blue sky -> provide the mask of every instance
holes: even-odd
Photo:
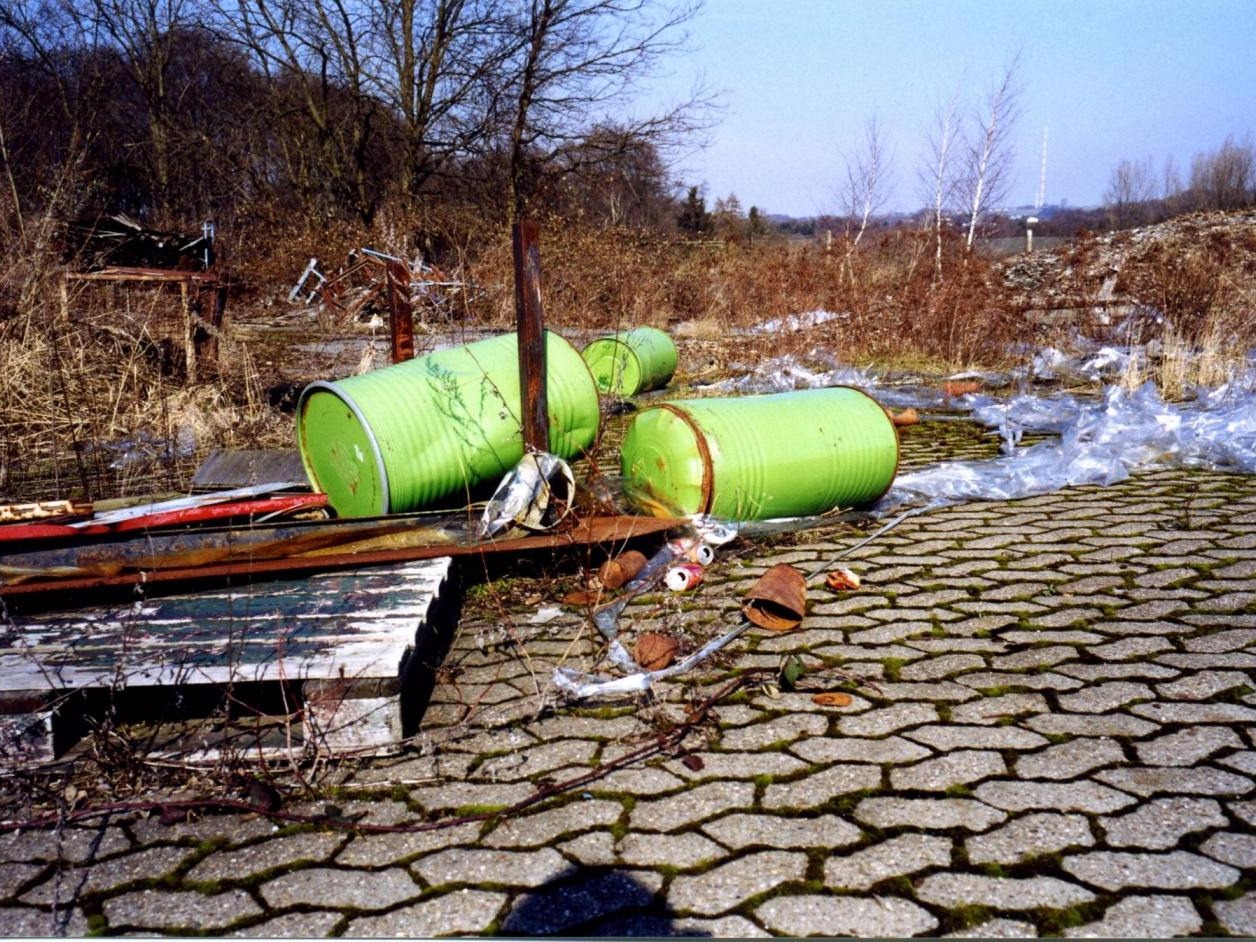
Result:
[[[893,155],[894,192],[889,209],[910,209],[920,205],[918,175],[927,129],[941,102],[958,87],[970,112],[1018,51],[1021,113],[1012,140],[1017,159],[1007,202],[1032,205],[1039,190],[1043,128],[1049,128],[1045,202],[1080,206],[1101,204],[1113,168],[1120,160],[1152,158],[1158,175],[1170,155],[1185,177],[1193,154],[1215,151],[1228,136],[1256,138],[1256,0],[709,0],[690,28],[694,53],[674,64],[670,82],[683,92],[697,75],[724,94],[725,114],[705,150],[684,158],[677,170],[684,183],[703,185],[709,202],[735,192],[744,208],[801,216],[837,210],[845,157],[859,148],[867,118],[875,114],[886,132]]]

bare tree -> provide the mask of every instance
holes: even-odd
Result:
[[[1148,222],[1149,203],[1156,197],[1156,185],[1152,158],[1149,156],[1137,161],[1123,160],[1113,169],[1103,201],[1112,225],[1118,229]]]
[[[1256,153],[1249,139],[1237,144],[1232,137],[1228,137],[1217,153],[1196,155],[1192,162],[1190,189],[1198,209],[1213,210],[1233,210],[1251,205],[1256,194]]]
[[[614,125],[621,134],[604,138],[604,142],[646,140],[663,149],[677,136],[701,126],[703,97],[700,92],[678,105],[638,116],[629,109],[634,91],[668,57],[685,50],[688,38],[684,28],[698,11],[698,3],[687,0],[670,7],[662,0],[530,0],[512,25],[515,41],[508,67],[497,86],[495,100],[508,161],[509,210],[513,219],[523,215],[548,173],[571,171],[572,165],[555,159],[567,144],[585,139],[592,127]]]
[[[867,229],[871,219],[883,209],[888,196],[888,185],[892,170],[891,157],[883,126],[874,113],[866,121],[860,150],[845,157],[845,180],[841,195],[842,208],[847,220],[850,253],[854,253]],[[855,233],[850,236],[851,228]]]
[[[1017,84],[1018,55],[1004,67],[1000,77],[987,94],[976,116],[975,136],[968,142],[965,166],[958,181],[968,219],[965,246],[971,252],[979,223],[990,207],[996,205],[1005,198],[1010,182],[1010,168],[1014,156],[1011,144],[1011,133],[1019,111],[1020,90]]]
[[[934,282],[942,279],[942,235],[946,210],[952,201],[955,191],[954,160],[959,131],[959,110],[960,88],[958,84],[951,95],[936,108],[927,137],[925,159],[919,174],[924,197],[930,212],[930,227],[934,236]]]

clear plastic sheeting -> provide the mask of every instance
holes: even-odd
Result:
[[[777,334],[783,332],[795,332],[806,329],[811,329],[834,320],[848,318],[849,314],[843,314],[826,310],[817,309],[812,311],[772,319],[751,328],[751,332],[762,334]]]
[[[835,355],[819,351],[813,351],[803,358],[788,354],[768,360],[746,375],[722,381],[707,388],[722,392],[750,394],[757,393],[786,392],[800,389],[827,388],[837,386],[852,386],[865,389],[876,385],[877,379],[867,371],[840,363]]]
[[[1024,430],[1059,431],[1060,438],[1017,449],[1005,457],[983,461],[957,461],[899,475],[892,489],[875,508],[878,514],[888,513],[905,503],[950,503],[974,500],[1009,500],[1053,491],[1070,486],[1115,484],[1139,469],[1154,467],[1188,467],[1256,474],[1256,394],[1231,385],[1200,395],[1193,404],[1165,403],[1151,382],[1131,393],[1120,387],[1110,387],[1100,401],[1087,403],[1065,396],[1047,400],[1022,395],[1002,405],[989,401],[973,402],[975,418],[999,430],[1006,443],[1016,441]]]

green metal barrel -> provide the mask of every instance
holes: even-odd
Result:
[[[898,433],[886,411],[866,393],[847,386],[751,397],[673,401],[640,411],[629,425],[621,449],[621,469],[630,494],[654,513],[690,514],[704,512],[723,519],[740,521],[819,514],[837,507],[855,507],[870,504],[887,491],[898,469],[899,449]]]
[[[665,387],[677,368],[678,357],[675,345],[664,331],[651,327],[641,327],[625,332],[619,332],[596,339],[584,348],[581,355],[587,363],[601,393],[623,397],[630,397],[651,389]]]
[[[297,407],[297,438],[305,469],[314,486],[328,495],[329,502],[340,516],[366,516],[420,509],[488,480],[496,480],[516,465],[523,455],[518,344],[517,335],[507,334],[430,354],[358,376],[309,384],[302,393]],[[547,391],[550,451],[567,460],[587,449],[596,438],[600,419],[598,392],[587,367],[573,346],[557,335],[546,331]]]

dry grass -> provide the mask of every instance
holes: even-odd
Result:
[[[710,352],[699,371],[754,364],[784,353],[804,355],[817,347],[853,364],[904,365],[940,372],[975,367],[1000,368],[1049,337],[1023,315],[1035,299],[1012,295],[988,259],[968,256],[954,237],[945,240],[940,279],[935,271],[932,238],[907,228],[887,232],[852,251],[844,240],[683,241],[627,229],[576,227],[552,218],[541,222],[542,280],[547,321],[558,330],[597,331],[647,324],[662,327]],[[13,248],[0,259],[0,497],[100,496],[184,485],[191,469],[214,447],[291,446],[292,417],[267,405],[267,390],[277,379],[273,365],[255,362],[248,347],[223,337],[217,374],[189,385],[182,369],[177,297],[160,289],[80,288],[70,299],[70,319],[59,319],[60,260],[54,252],[55,213],[17,223],[11,207],[0,206],[0,233]],[[255,320],[288,310],[281,301],[311,255],[334,267],[353,247],[368,246],[454,270],[477,287],[457,326],[509,329],[515,320],[510,235],[468,212],[402,216],[383,212],[370,230],[298,219],[241,221],[225,252],[234,280],[228,315]],[[1197,383],[1214,386],[1233,370],[1252,341],[1252,290],[1241,266],[1243,245],[1180,255],[1148,249],[1122,286],[1165,306],[1167,325],[1149,372],[1171,397]],[[778,318],[819,310],[840,315],[814,327],[776,333],[766,342],[747,343],[732,332]]]

